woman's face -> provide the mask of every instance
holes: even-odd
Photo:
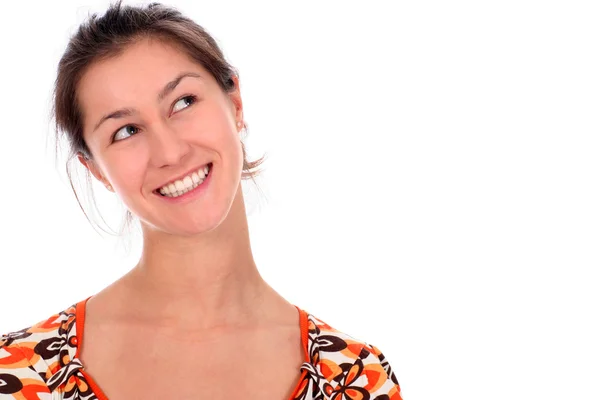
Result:
[[[224,94],[212,75],[176,47],[154,40],[143,40],[129,47],[117,57],[95,63],[86,71],[77,88],[78,100],[83,113],[84,138],[92,153],[92,161],[81,160],[102,183],[110,184],[131,212],[150,228],[181,235],[190,235],[211,230],[220,224],[227,215],[240,184],[243,162],[243,156],[237,123],[243,121],[242,106],[237,78],[235,93]],[[160,189],[172,188],[188,190],[190,180],[195,189],[181,197],[160,196]],[[210,163],[210,172],[202,182],[202,174],[192,174]]]

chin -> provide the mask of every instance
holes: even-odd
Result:
[[[227,223],[227,219],[236,218],[235,215],[241,215],[235,209],[240,207],[240,202],[243,202],[240,184],[238,180],[235,188],[230,181],[230,187],[224,190],[213,190],[204,200],[199,202],[195,206],[191,203],[183,206],[171,205],[173,213],[168,209],[149,207],[145,207],[143,218],[139,218],[149,225],[154,232],[163,232],[170,235],[183,236],[195,236],[210,232]],[[223,195],[226,190],[228,192],[224,198]]]
[[[146,219],[145,223],[151,226],[153,231],[163,232],[170,235],[181,236],[195,236],[210,232],[216,229],[226,220],[229,210],[216,210],[214,209],[209,212],[198,210],[197,215],[188,215],[184,217],[164,219],[164,215],[159,221],[152,222],[152,217]]]

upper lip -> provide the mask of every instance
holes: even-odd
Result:
[[[163,187],[173,183],[178,180],[181,180],[187,176],[193,174],[191,173],[196,172],[201,168],[209,164],[211,164],[211,162],[206,162],[196,167],[191,169],[175,178],[171,179],[154,190],[158,191]]]

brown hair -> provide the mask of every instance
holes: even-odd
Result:
[[[141,6],[123,6],[120,0],[110,6],[103,16],[93,14],[82,24],[71,38],[59,63],[53,96],[52,115],[55,122],[57,152],[59,142],[64,135],[67,139],[69,151],[66,169],[72,189],[82,210],[91,224],[92,222],[83,207],[73,184],[70,163],[80,152],[86,159],[92,159],[92,155],[83,137],[82,112],[77,100],[77,86],[84,73],[93,62],[117,56],[123,52],[127,46],[143,38],[156,38],[177,46],[212,75],[225,94],[236,89],[232,76],[240,77],[238,71],[226,61],[222,52],[217,43],[205,29],[173,8],[157,3]],[[256,169],[264,160],[264,156],[256,161],[248,161],[244,144],[242,141],[243,159],[242,179],[254,179],[261,171]],[[90,172],[85,169],[86,179],[90,196],[96,208],[91,182]],[[127,211],[124,226],[128,225],[132,219],[131,212]],[[244,128],[247,134],[247,125],[244,121]]]

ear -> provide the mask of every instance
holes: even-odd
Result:
[[[243,121],[243,107],[239,83],[239,79],[237,76],[233,76],[232,79],[235,84],[236,90],[228,94],[232,103],[233,109],[233,116],[235,119],[235,121]]]
[[[78,160],[91,172],[91,174],[105,186],[111,185],[101,172],[96,163],[91,159],[86,158],[80,151],[77,155]]]

